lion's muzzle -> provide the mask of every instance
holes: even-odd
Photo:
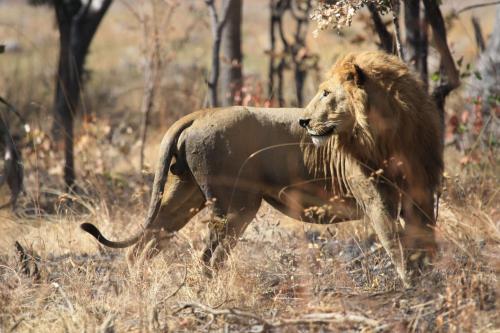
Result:
[[[308,126],[311,120],[310,118],[303,118],[299,119],[299,125],[304,128],[307,129]]]
[[[336,126],[323,127],[317,130],[313,129],[309,126],[312,118],[299,118],[299,125],[304,128],[311,137],[312,141],[315,146],[320,147],[324,145],[335,131]]]

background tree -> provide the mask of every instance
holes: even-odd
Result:
[[[0,187],[6,182],[11,192],[10,200],[0,206],[0,209],[10,206],[15,209],[17,200],[19,195],[23,191],[24,173],[24,167],[21,153],[16,144],[14,137],[11,133],[10,127],[6,117],[0,114],[0,150],[3,154],[3,172],[0,176]],[[24,119],[12,105],[0,96],[0,102],[5,108],[9,112],[16,115],[24,125],[26,132],[29,132],[29,128]],[[3,48],[0,44],[0,53],[2,52]]]
[[[222,35],[231,10],[236,10],[232,5],[233,0],[224,0],[222,4],[220,14],[217,10],[215,0],[205,0],[205,3],[208,7],[211,20],[212,41],[211,71],[207,83],[209,92],[208,101],[209,106],[214,107],[219,106],[218,91],[218,87],[220,71],[220,52],[222,40]],[[232,41],[228,41],[228,49],[232,45]],[[225,36],[231,39],[231,34],[226,34]]]
[[[268,80],[268,90],[269,98],[277,97],[279,106],[284,106],[283,85],[284,71],[289,68],[293,70],[294,81],[295,85],[296,105],[300,107],[304,104],[303,90],[308,71],[312,69],[317,69],[318,59],[318,55],[310,53],[306,45],[306,39],[308,31],[309,17],[312,6],[311,0],[270,0],[270,49],[269,53],[270,57]],[[284,17],[285,14],[290,14],[293,20],[292,28],[285,28]],[[285,30],[292,32],[292,37],[287,37]],[[277,39],[278,35],[281,47],[278,51]],[[277,78],[277,86],[274,86]]]
[[[340,0],[338,1],[320,1],[313,12],[312,19],[316,21],[318,25],[317,30],[340,29],[351,25],[354,15],[362,8],[366,6],[370,9],[379,36],[384,49],[388,50],[387,33],[381,25],[375,12],[383,14],[391,11],[393,18],[395,47],[398,55],[403,59],[409,59],[404,57],[405,52],[401,41],[399,28],[400,0]],[[440,56],[440,71],[438,83],[433,89],[432,94],[440,111],[440,114],[444,125],[444,101],[451,91],[458,87],[460,83],[459,72],[448,45],[445,25],[438,1],[434,0],[422,0],[425,12],[425,19],[432,28],[433,44]],[[427,57],[426,41],[422,41],[424,35],[416,36],[416,27],[412,27],[407,42],[411,47],[410,57],[415,59],[414,66],[420,66],[422,75],[427,71],[426,61]],[[412,19],[408,16],[421,14],[417,7],[421,4],[411,0],[405,2],[407,7],[406,14],[410,20],[409,25],[413,25]],[[416,19],[415,24],[420,21]],[[424,29],[425,25],[420,30]]]
[[[30,0],[33,5],[50,4],[54,7],[59,35],[59,57],[56,78],[56,88],[53,109],[54,116],[53,135],[58,141],[63,135],[64,159],[64,179],[67,189],[71,189],[75,181],[74,155],[73,151],[74,139],[74,118],[78,108],[84,83],[84,70],[85,60],[92,40],[103,17],[111,4],[113,0],[86,0]]]
[[[221,49],[222,53],[221,58],[220,89],[222,97],[220,105],[227,106],[241,103],[241,90],[243,82],[242,71],[242,59],[241,36],[242,14],[242,4],[243,0],[223,0],[223,7],[227,6],[228,14],[226,25],[222,30],[221,41]]]

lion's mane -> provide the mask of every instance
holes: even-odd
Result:
[[[349,192],[349,182],[346,175],[346,168],[355,161],[360,164],[368,175],[391,167],[391,160],[403,169],[399,175],[386,172],[386,176],[398,181],[398,185],[404,188],[417,183],[432,191],[436,191],[439,185],[443,168],[442,154],[443,150],[441,117],[433,101],[426,91],[425,86],[409,69],[405,64],[396,57],[379,52],[350,53],[337,61],[330,71],[327,79],[336,75],[348,96],[355,123],[353,131],[347,135],[333,135],[326,145],[318,148],[310,144],[310,140],[306,134],[302,146],[306,163],[318,178],[330,178],[334,180],[333,191],[340,191],[340,195]],[[352,76],[355,65],[361,69],[364,76],[365,83],[360,87],[353,83]],[[384,111],[384,117],[370,117],[369,113],[373,113]]]

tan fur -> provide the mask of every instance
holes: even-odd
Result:
[[[254,217],[263,200],[290,217],[313,223],[334,223],[362,218],[362,210],[372,222],[381,242],[394,261],[399,274],[405,280],[405,256],[401,255],[399,243],[394,241],[396,235],[399,194],[404,193],[402,208],[407,227],[405,233],[416,237],[417,242],[403,241],[405,249],[435,246],[432,230],[425,227],[434,222],[432,193],[436,190],[442,166],[437,112],[418,82],[397,59],[378,53],[362,53],[348,56],[336,64],[329,79],[321,85],[320,93],[313,99],[307,109],[274,109],[239,107],[202,110],[183,117],[171,126],[162,140],[149,209],[144,226],[136,235],[126,240],[117,242],[109,241],[92,224],[83,224],[82,228],[108,247],[122,248],[136,244],[133,252],[144,258],[144,247],[151,256],[161,250],[172,233],[180,229],[207,203],[212,212],[210,228],[202,258],[205,263],[217,267]],[[327,143],[326,148],[314,149],[304,141],[304,131],[298,121],[306,116],[311,117],[311,130],[318,134],[325,134],[332,119],[338,128]],[[320,96],[323,89],[329,89],[337,93],[337,104],[326,104]],[[359,64],[368,78],[364,84],[353,64]],[[430,220],[425,220],[416,208],[422,204]],[[378,181],[372,181],[371,172],[383,168],[383,174],[377,175]],[[386,176],[396,187],[380,181]]]
[[[308,130],[311,134],[331,133],[323,147],[317,148],[309,146],[304,147],[307,166],[318,176],[332,176],[341,186],[343,193],[354,195],[366,212],[366,190],[366,181],[357,182],[349,179],[349,170],[358,167],[362,174],[373,179],[374,189],[372,196],[379,192],[380,209],[388,209],[388,214],[394,216],[398,214],[398,206],[402,205],[402,213],[406,223],[403,241],[403,247],[435,252],[433,228],[435,221],[433,209],[435,195],[439,188],[443,165],[442,125],[438,111],[423,85],[397,57],[378,52],[351,53],[341,59],[333,66],[326,81],[322,83],[318,93],[307,107],[305,117],[309,119]]]

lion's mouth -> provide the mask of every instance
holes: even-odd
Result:
[[[313,143],[316,147],[320,147],[326,144],[330,137],[334,134],[335,128],[335,126],[331,126],[333,127],[326,128],[319,131],[315,131],[311,129],[307,129],[308,133],[311,137]]]

